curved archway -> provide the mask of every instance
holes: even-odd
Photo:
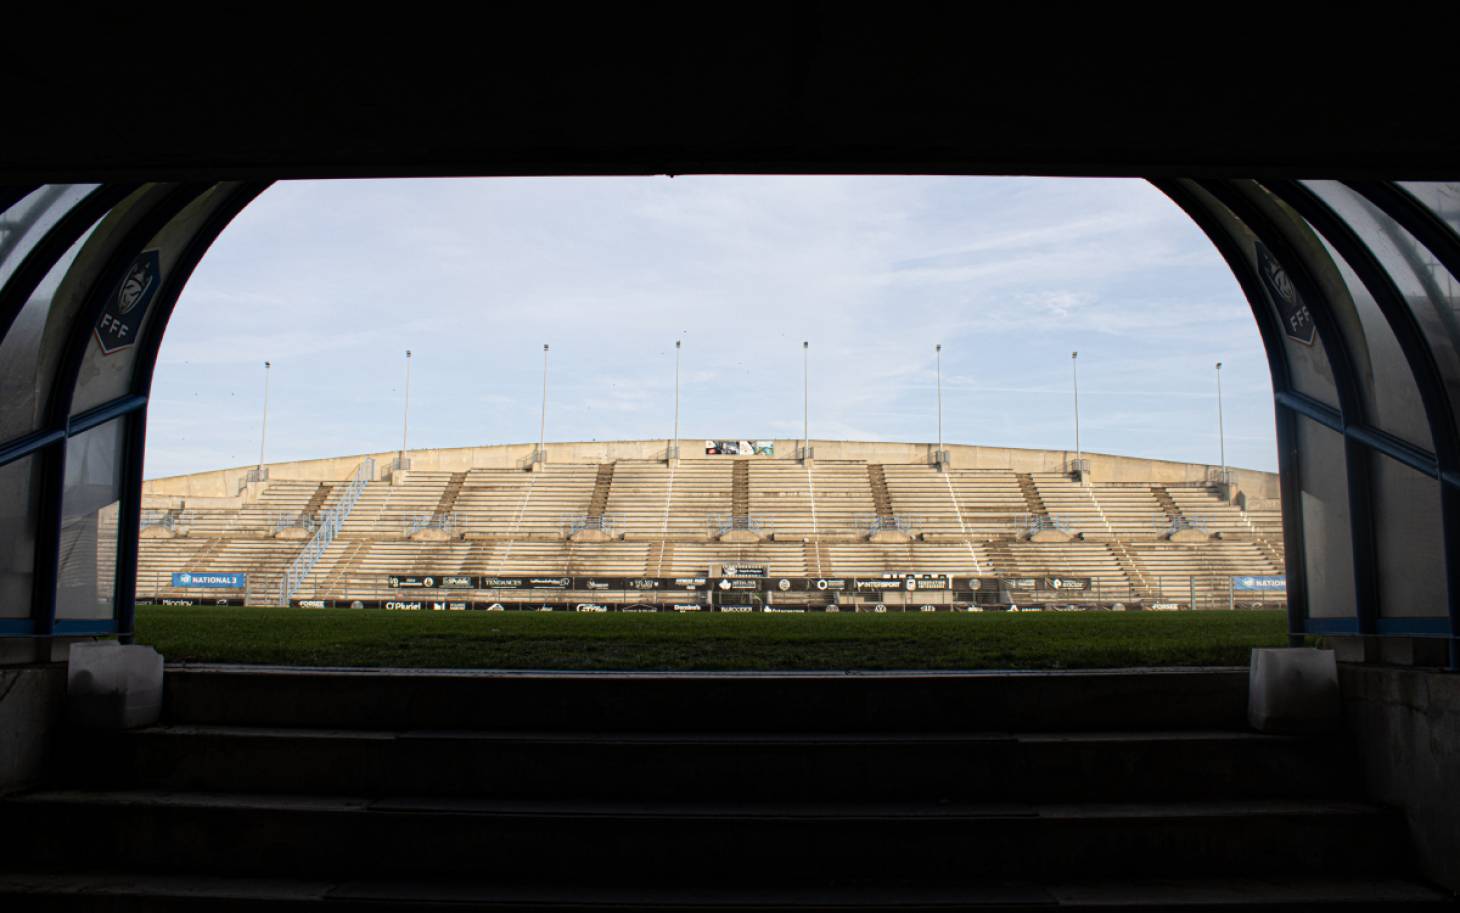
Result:
[[[1278,180],[1157,179],[1154,183],[1197,223],[1225,259],[1250,302],[1268,358],[1275,400],[1289,577],[1290,633],[1362,637],[1441,638],[1456,664],[1460,619],[1460,334],[1455,330],[1453,280],[1460,275],[1460,237],[1442,202],[1460,195],[1457,185]],[[16,507],[0,520],[14,548],[0,572],[0,634],[49,635],[131,632],[146,409],[158,348],[180,290],[207,249],[232,218],[269,185],[255,182],[52,185],[16,190],[6,201],[0,249],[0,382],[7,402],[0,416],[0,487]],[[113,573],[82,573],[76,542],[110,535],[118,540]]]

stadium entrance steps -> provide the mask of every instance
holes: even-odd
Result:
[[[64,904],[68,909],[264,909],[264,905],[340,909],[431,909],[435,904],[494,909],[1020,909],[1031,906],[1314,910],[1335,900],[1422,904],[1446,900],[1413,878],[1402,818],[1356,798],[1350,753],[1341,741],[1258,735],[1244,729],[1245,669],[1011,674],[560,674],[174,667],[167,673],[166,724],[121,735],[72,737],[61,753],[76,769],[57,783],[1,801],[4,902]]]

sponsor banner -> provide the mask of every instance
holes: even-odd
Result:
[[[706,607],[696,603],[685,603],[681,604],[674,604],[669,607],[673,612],[696,612],[705,611]]]
[[[1233,591],[1286,592],[1285,575],[1272,575],[1270,576],[1235,576],[1231,578]]]
[[[847,578],[809,578],[805,581],[809,590],[838,593],[853,589],[854,584],[852,580]]]
[[[774,440],[710,440],[704,440],[706,455],[755,455],[774,456]]]
[[[290,606],[297,608],[304,608],[321,609],[334,607],[336,601],[327,599],[291,599]]]
[[[1043,581],[1044,588],[1056,591],[1068,591],[1081,592],[1091,590],[1092,578],[1060,577],[1045,577]]]
[[[729,605],[721,604],[717,610],[722,613],[752,613],[757,611],[756,607],[752,605]]]
[[[903,590],[905,586],[903,578],[881,578],[865,579],[859,578],[854,581],[855,591],[862,593],[870,593],[874,594],[891,591]]]
[[[664,581],[660,578],[652,578],[644,577],[642,578],[626,578],[624,581],[624,586],[626,590],[647,591],[657,590],[661,588]]]
[[[1037,578],[1006,578],[1001,581],[1002,588],[1007,590],[1016,591],[1032,591],[1039,588],[1041,581]]]
[[[758,578],[763,579],[768,577],[767,565],[761,564],[748,565],[744,564],[727,564],[721,564],[721,576],[731,578]]]
[[[198,604],[198,600],[181,598],[164,598],[160,600],[160,604],[166,606],[192,606]]]
[[[246,587],[247,574],[242,572],[185,572],[172,573],[172,587],[177,588],[211,588],[242,589]]]
[[[603,591],[617,592],[638,591],[694,591],[708,589],[711,581],[706,577],[574,577],[571,589],[584,592]]]
[[[620,608],[620,612],[647,613],[652,613],[660,611],[660,607],[646,604],[633,604],[624,606]]]
[[[336,600],[336,606],[341,608],[364,609],[378,609],[382,608],[382,601],[374,599],[352,599],[350,600]]]
[[[797,606],[775,605],[768,604],[762,610],[767,613],[804,614],[808,609],[803,606]]]
[[[920,590],[947,590],[952,589],[952,579],[949,575],[920,573],[903,575],[904,588],[909,591]]]
[[[392,574],[387,576],[387,586],[397,589],[404,588],[410,588],[435,587],[435,580],[434,576],[416,575]]]
[[[580,613],[608,613],[609,607],[603,604],[587,603],[581,603],[576,606],[576,611]]]
[[[756,578],[720,578],[715,583],[715,587],[723,592],[736,591],[747,591],[758,592],[761,588],[764,581]]]
[[[392,611],[422,611],[426,604],[421,601],[405,600],[387,600],[382,603],[382,608]]]
[[[541,577],[483,577],[479,579],[479,589],[490,590],[517,590],[521,589],[544,590],[568,590],[573,588],[573,579],[565,576]]]
[[[464,600],[431,600],[428,605],[429,609],[435,611],[464,611],[468,610],[472,607],[472,603]]]
[[[477,589],[479,580],[476,576],[458,575],[440,575],[438,585],[441,588],[454,589]]]

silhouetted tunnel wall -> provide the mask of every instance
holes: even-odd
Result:
[[[1456,280],[1460,272],[1460,183],[1310,180],[1161,179],[1154,182],[1202,228],[1231,268],[1253,309],[1269,362],[1275,401],[1285,531],[1291,635],[1320,634],[1336,637],[1350,659],[1460,662],[1460,437],[1460,324]],[[147,404],[159,345],[180,291],[205,252],[234,216],[269,185],[259,182],[48,185],[0,191],[0,539],[10,546],[0,558],[0,635],[51,637],[131,632]]]

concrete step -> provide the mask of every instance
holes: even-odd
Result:
[[[515,801],[417,797],[379,798],[244,795],[140,790],[97,792],[65,790],[27,793],[0,802],[7,827],[0,834],[0,857],[13,867],[44,866],[81,857],[136,872],[177,871],[214,875],[261,875],[317,878],[463,876],[492,880],[513,879],[542,884],[643,884],[711,885],[733,883],[751,871],[762,885],[831,886],[891,879],[900,884],[954,885],[992,879],[1042,882],[1149,877],[1154,871],[1168,877],[1403,877],[1408,875],[1403,824],[1399,816],[1361,803],[1330,801],[1262,801],[1146,804],[897,803],[885,802],[792,803]]]
[[[1043,802],[1325,797],[1347,795],[1355,776],[1345,743],[1235,732],[1053,733],[843,733],[839,734],[370,731],[171,725],[114,735],[74,738],[62,755],[79,760],[67,782],[92,787],[140,786],[191,791],[379,795],[406,789],[421,795],[612,798],[873,798]]]
[[[462,672],[405,670],[341,670],[232,666],[169,665],[166,677],[166,720],[182,724],[377,730],[529,730],[661,732],[1068,732],[1245,729],[1247,669],[1142,669],[1056,673],[781,673],[771,674]]]
[[[460,910],[527,911],[681,910],[710,909],[727,913],[756,910],[879,911],[1024,911],[1032,907],[1095,910],[1191,911],[1326,910],[1338,905],[1366,904],[1385,908],[1418,906],[1455,909],[1453,899],[1420,883],[1390,879],[1150,879],[1126,882],[1057,882],[1046,884],[991,881],[954,888],[910,885],[891,890],[871,885],[764,888],[745,878],[729,884],[682,889],[654,885],[652,878],[633,888],[610,886],[539,886],[463,880],[397,881],[233,878],[210,876],[110,872],[83,876],[37,872],[0,873],[0,899],[10,908],[63,908],[76,911],[213,910],[268,910],[273,913],[301,910],[375,911]]]

